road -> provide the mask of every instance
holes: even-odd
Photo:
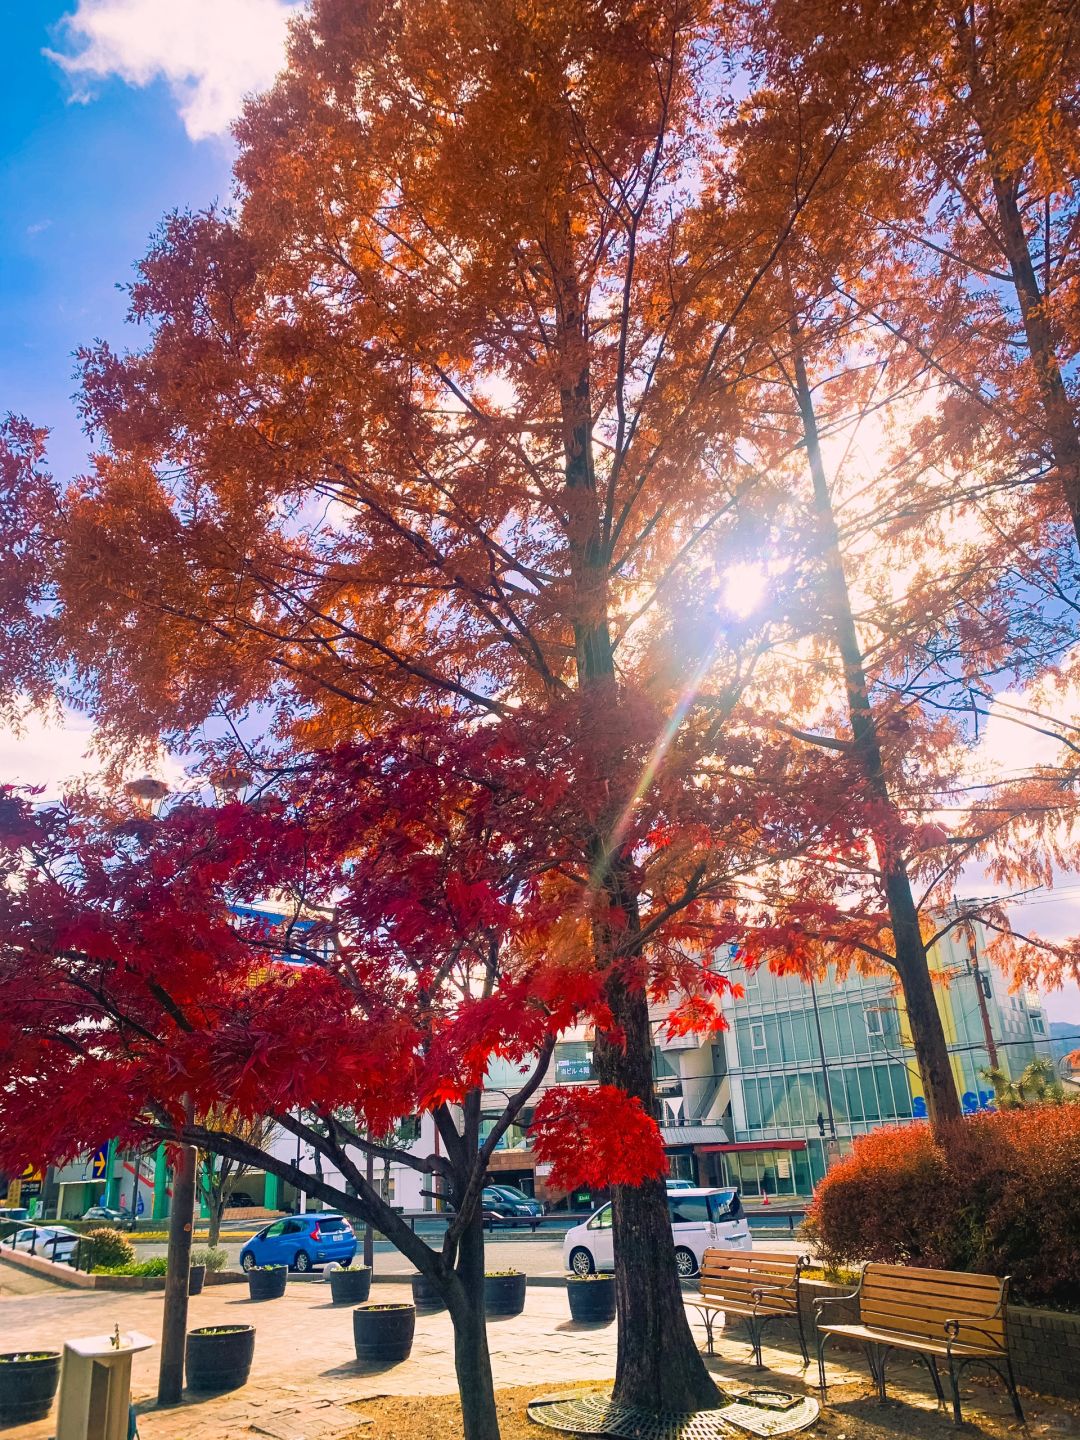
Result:
[[[535,1233],[522,1229],[497,1228],[486,1236],[486,1243],[494,1253],[491,1264],[497,1268],[518,1269],[535,1278],[562,1275],[564,1271],[562,1256],[563,1237],[570,1224],[556,1221]],[[758,1247],[800,1254],[806,1247],[791,1238],[785,1221],[779,1226],[772,1217],[754,1215],[749,1217]],[[402,1275],[411,1273],[413,1266],[387,1241],[380,1238],[375,1241],[374,1271],[378,1275]],[[233,1222],[222,1230],[222,1246],[228,1255],[231,1268],[239,1266],[239,1253],[253,1227]],[[417,1219],[416,1232],[430,1243],[437,1243],[443,1232],[444,1223],[434,1219]],[[137,1249],[139,1258],[165,1254],[167,1246],[162,1242],[139,1242]],[[230,1238],[229,1230],[241,1230],[244,1238]]]

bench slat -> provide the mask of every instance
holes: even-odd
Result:
[[[911,1349],[944,1356],[948,1349],[946,1341],[923,1336],[912,1335],[908,1336],[870,1326],[846,1324],[820,1326],[823,1331],[830,1334],[891,1345],[896,1348]],[[1003,1352],[985,1344],[967,1344],[959,1342],[953,1346],[953,1353],[962,1356],[981,1354],[996,1355]]]
[[[875,1262],[865,1267],[864,1280],[871,1280],[884,1286],[896,1285],[911,1289],[926,1286],[933,1290],[964,1291],[999,1295],[1005,1283],[1000,1277],[982,1274],[880,1264]]]

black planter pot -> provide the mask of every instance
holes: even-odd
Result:
[[[239,1388],[247,1382],[254,1352],[255,1329],[251,1326],[207,1327],[188,1332],[186,1346],[186,1379],[188,1388],[194,1392],[222,1392]]]
[[[0,1354],[0,1426],[16,1425],[45,1418],[49,1414],[58,1384],[60,1367],[60,1353],[51,1351],[31,1351]],[[18,1358],[25,1353],[42,1358],[26,1359]]]
[[[416,1307],[404,1303],[384,1306],[362,1305],[353,1310],[354,1343],[357,1359],[363,1362],[381,1364],[400,1362],[408,1358],[412,1347],[415,1329]]]
[[[581,1323],[608,1323],[616,1317],[615,1276],[597,1276],[589,1279],[567,1278],[567,1292],[572,1320]]]
[[[359,1305],[367,1301],[370,1293],[371,1279],[371,1268],[364,1266],[353,1268],[330,1271],[330,1281],[333,1303]]]
[[[418,1313],[431,1313],[446,1309],[446,1302],[442,1294],[434,1282],[424,1275],[418,1273],[412,1276],[412,1289],[414,1306]]]
[[[490,1316],[513,1316],[521,1313],[525,1305],[527,1276],[522,1272],[514,1272],[509,1274],[485,1275],[484,1281],[486,1314]]]
[[[285,1293],[288,1271],[286,1266],[275,1266],[248,1271],[247,1274],[249,1287],[249,1295],[252,1300],[265,1300],[282,1297]]]
[[[203,1288],[205,1279],[206,1269],[205,1265],[192,1265],[189,1270],[189,1296],[201,1294]]]

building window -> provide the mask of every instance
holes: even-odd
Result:
[[[1030,1017],[1031,1025],[1033,1032],[1039,1035],[1045,1035],[1045,1030],[1042,1017],[1032,1012]]]
[[[884,1016],[881,1008],[868,1008],[864,1011],[867,1035],[872,1038],[884,1038]]]
[[[765,1052],[766,1048],[766,1044],[765,1029],[763,1024],[759,1022],[753,1022],[750,1026],[750,1031],[751,1047],[754,1052]]]

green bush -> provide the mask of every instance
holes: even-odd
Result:
[[[163,1276],[167,1274],[167,1257],[160,1256],[141,1261],[133,1261],[123,1264],[110,1266],[94,1265],[92,1274],[135,1276]]]
[[[226,1250],[216,1247],[200,1247],[192,1250],[190,1263],[194,1266],[199,1265],[205,1266],[207,1272],[216,1273],[225,1269],[228,1263],[228,1256]]]
[[[855,1141],[851,1155],[835,1165],[818,1187],[804,1227],[825,1266],[839,1267],[868,1260],[1011,1276],[1014,1298],[1076,1307],[1080,1284],[1080,1106],[1050,1104],[970,1117],[935,1137],[926,1124],[876,1131]]]
[[[85,1231],[86,1235],[92,1242],[92,1255],[94,1267],[115,1267],[132,1263],[135,1258],[135,1252],[131,1243],[123,1233],[113,1228],[105,1226],[96,1226]]]

